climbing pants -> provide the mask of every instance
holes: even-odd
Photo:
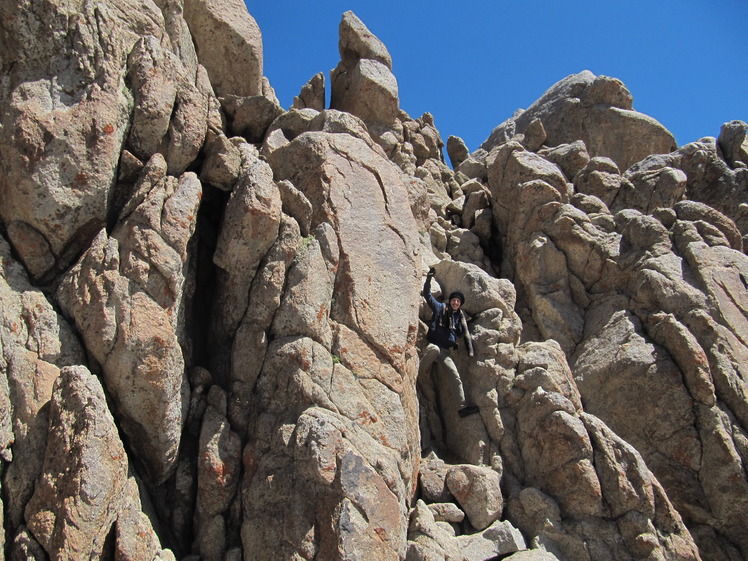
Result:
[[[449,389],[458,400],[458,409],[463,408],[466,404],[463,385],[457,368],[450,356],[451,350],[442,348],[432,343],[426,347],[420,360],[419,371],[419,376],[428,372],[434,362],[442,366],[441,370],[443,373],[449,386]]]

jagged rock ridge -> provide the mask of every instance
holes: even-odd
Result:
[[[2,470],[2,559],[260,560],[265,559],[549,560],[748,560],[748,435],[748,264],[744,250],[748,234],[748,126],[740,120],[725,124],[719,136],[679,147],[660,123],[633,110],[633,97],[619,80],[583,71],[558,82],[530,107],[504,122],[472,154],[457,136],[446,141],[451,167],[443,159],[444,143],[430,114],[413,119],[400,109],[393,61],[387,49],[351,11],[342,15],[339,37],[340,62],[330,75],[331,107],[325,108],[325,74],[313,76],[286,111],[263,76],[261,32],[241,1],[56,2],[25,1],[0,6],[0,224],[0,466]],[[463,291],[477,356],[453,353],[478,414],[461,418],[438,370],[417,375],[428,313],[420,295],[424,273],[433,265],[437,292]]]

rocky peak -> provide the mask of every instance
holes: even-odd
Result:
[[[0,7],[0,444],[2,559],[403,560],[747,560],[748,479],[744,467],[748,459],[748,306],[746,122],[726,122],[719,135],[677,148],[671,134],[655,120],[633,110],[633,94],[618,80],[584,71],[558,81],[537,101],[508,119],[473,153],[458,136],[444,142],[430,113],[412,119],[400,106],[392,56],[353,12],[343,13],[339,29],[340,62],[330,75],[331,104],[325,108],[325,75],[313,76],[286,111],[263,74],[261,31],[241,1],[73,2],[28,0]],[[433,266],[435,298],[460,290],[473,349],[461,342],[451,355],[475,414],[463,415],[443,365],[420,369],[431,313],[421,293],[426,273]]]

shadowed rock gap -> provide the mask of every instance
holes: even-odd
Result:
[[[211,368],[212,351],[208,342],[208,331],[214,303],[214,298],[216,287],[216,269],[212,262],[222,217],[228,197],[227,193],[208,185],[204,187],[204,191],[199,210],[196,230],[195,289],[191,311],[191,335],[193,346],[192,360],[194,365],[206,368]]]

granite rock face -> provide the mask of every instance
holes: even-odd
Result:
[[[325,107],[325,77],[321,72],[302,85],[291,109],[282,108],[263,72],[261,31],[243,3],[205,0],[88,3],[28,0],[0,6],[0,275],[0,559],[263,560],[653,560],[748,561],[748,482],[748,305],[746,124],[732,120],[714,137],[680,147],[658,122],[633,110],[633,96],[619,80],[584,71],[561,80],[536,102],[498,126],[476,152],[454,135],[445,144],[430,113],[412,119],[400,106],[392,55],[352,11],[341,15],[338,64],[330,76],[331,107]],[[421,294],[425,273],[433,266],[435,297],[461,290],[474,353],[462,341],[451,354],[475,414],[458,415],[458,397],[440,365],[418,372],[431,314]]]
[[[540,145],[556,146],[580,140],[584,142],[591,156],[601,156],[611,158],[624,171],[633,164],[652,154],[668,153],[676,148],[673,136],[660,124],[649,116],[636,112],[632,107],[633,97],[621,81],[607,76],[596,76],[587,70],[558,82],[530,107],[496,127],[480,148],[486,153],[490,152],[493,148],[517,135],[525,137],[532,133],[533,124],[541,123],[545,136]],[[635,142],[622,142],[621,138],[636,138]]]

